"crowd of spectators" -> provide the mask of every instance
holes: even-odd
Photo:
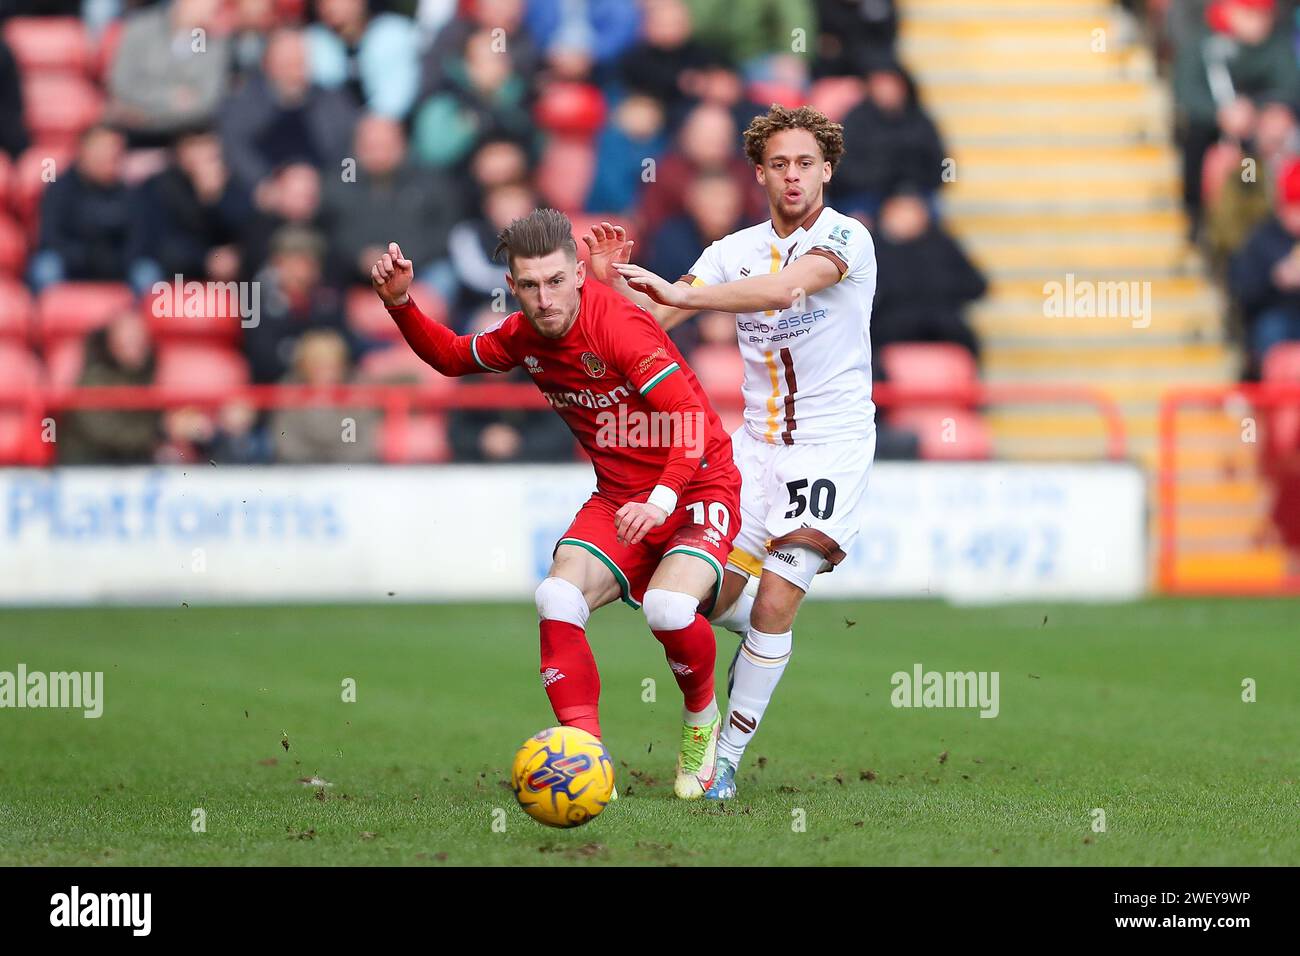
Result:
[[[665,276],[683,274],[708,242],[768,216],[764,198],[741,151],[740,130],[770,103],[814,103],[845,124],[848,150],[830,186],[830,203],[871,225],[880,261],[880,291],[872,326],[878,342],[952,341],[979,353],[962,308],[984,293],[984,280],[934,218],[944,147],[894,49],[897,16],[893,0],[748,0],[742,16],[728,0],[8,0],[12,14],[79,17],[102,59],[102,107],[71,144],[71,161],[41,194],[22,277],[34,295],[65,282],[124,282],[143,303],[159,281],[257,282],[261,316],[240,338],[249,382],[329,386],[410,369],[378,354],[402,346],[353,320],[352,295],[367,285],[370,265],[391,238],[400,240],[430,308],[460,332],[482,327],[513,307],[492,252],[499,228],[540,204],[569,211],[579,231],[595,218],[618,218],[638,240],[638,259]],[[341,410],[284,410],[270,415],[234,401],[220,410],[69,412],[59,444],[61,461],[359,461],[384,456],[376,418],[350,410],[359,439],[339,441]],[[573,457],[574,443],[546,413],[475,411],[449,414],[445,446],[457,461],[547,460]],[[80,384],[155,382],[156,346],[138,308],[121,309],[85,342]],[[0,39],[0,149],[16,168],[42,138],[23,68]],[[722,361],[721,323],[703,316],[673,332],[686,354]]]

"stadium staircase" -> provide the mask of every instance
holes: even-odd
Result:
[[[949,226],[990,278],[991,291],[970,316],[986,347],[982,376],[990,382],[1091,384],[1120,403],[1131,457],[1146,468],[1151,491],[1154,557],[1158,407],[1161,394],[1178,385],[1227,385],[1237,380],[1240,359],[1224,334],[1225,302],[1189,241],[1180,199],[1179,159],[1171,137],[1171,94],[1131,17],[1110,0],[901,0],[900,56],[918,80],[924,103],[939,124],[955,168],[955,179],[943,189],[943,206]],[[1242,414],[1207,408],[1179,414],[1176,493],[1178,581],[1195,587],[1277,580],[1287,561],[1271,530],[1269,489],[1256,473],[1257,445],[1242,443]],[[1095,409],[1076,405],[993,406],[987,413],[998,457],[1022,460],[1096,459],[1104,453],[1104,429]],[[1046,317],[1045,283],[1091,282],[1151,282],[1151,324],[1140,329],[1130,317]]]

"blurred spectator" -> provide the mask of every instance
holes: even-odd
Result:
[[[648,95],[634,94],[624,98],[614,111],[611,121],[598,133],[594,179],[584,207],[590,211],[619,211],[633,208],[645,183],[648,169],[647,160],[657,161],[668,144],[664,131],[664,112],[659,102]]]
[[[68,412],[58,426],[57,445],[59,464],[89,464],[98,463],[129,464],[150,462],[161,436],[159,412],[152,410],[103,409]],[[83,366],[76,383],[80,386],[142,386],[154,383],[156,361],[146,322],[136,309],[130,308],[119,312],[103,327],[90,334],[86,340]]]
[[[1201,212],[1201,170],[1206,151],[1220,136],[1241,143],[1248,137],[1256,105],[1265,100],[1294,102],[1300,90],[1291,26],[1277,16],[1275,0],[1213,0],[1205,8],[1204,18],[1182,23],[1177,35],[1173,77],[1183,154],[1184,198],[1194,231],[1199,228]],[[1184,5],[1189,13],[1195,5]]]
[[[481,139],[495,134],[523,138],[532,135],[533,123],[528,106],[529,87],[524,78],[514,71],[512,50],[500,47],[490,30],[484,29],[469,35],[462,49],[448,56],[443,65],[443,80],[435,92],[417,108],[413,128],[413,150],[421,162],[440,167],[446,167],[461,162]]]
[[[131,218],[130,199],[120,171],[126,142],[120,133],[105,126],[93,126],[82,134],[73,166],[49,185],[42,197],[39,247],[29,262],[29,280],[36,291],[61,281],[125,281],[128,277],[128,240]]]
[[[273,458],[271,442],[265,428],[260,426],[257,411],[245,401],[230,401],[221,407],[215,425],[215,429],[206,452],[207,458],[218,464],[269,464]]]
[[[110,101],[105,114],[105,120],[126,130],[133,146],[150,146],[168,143],[182,131],[211,123],[227,89],[230,53],[227,40],[216,33],[214,23],[220,0],[172,0],[128,14],[113,62],[109,83]]]
[[[638,4],[621,0],[532,0],[528,3],[525,21],[528,31],[544,52],[548,66],[558,79],[585,80],[593,67],[616,63],[618,59],[637,39],[641,16]]]
[[[231,88],[236,91],[242,88],[243,84],[260,70],[271,38],[277,26],[276,0],[227,0],[227,9],[231,22],[229,37],[231,52]]]
[[[640,253],[647,268],[671,281],[689,272],[701,253],[715,241],[745,226],[743,190],[729,173],[721,170],[701,172],[691,180],[684,195],[685,212],[667,220],[648,240],[649,249]]]
[[[245,86],[224,104],[220,120],[220,130],[227,160],[235,176],[252,188],[261,183],[275,168],[289,162],[303,162],[336,171],[352,146],[353,132],[360,113],[350,97],[338,90],[326,90],[312,84],[308,73],[305,36],[297,30],[276,30],[268,40],[263,67],[252,75]]]
[[[1247,341],[1255,367],[1273,346],[1283,341],[1300,340],[1300,160],[1291,160],[1283,170],[1278,184],[1275,214],[1257,227],[1231,262],[1229,274],[1230,291],[1240,307],[1246,322]]]
[[[712,65],[715,61],[714,55],[693,33],[690,9],[684,0],[647,0],[644,4],[644,21],[640,41],[620,59],[621,79],[628,90],[645,94],[658,100],[669,114],[676,117],[691,97],[699,94],[692,88],[697,79],[696,70]]]
[[[467,330],[468,324],[484,307],[499,306],[498,317],[519,308],[505,284],[503,264],[492,258],[500,233],[511,221],[528,215],[536,206],[536,196],[525,183],[496,185],[488,190],[483,204],[484,216],[463,221],[452,229],[449,242],[450,260],[455,270],[460,290],[457,299],[452,305],[452,325],[458,332]]]
[[[477,0],[443,27],[422,59],[421,100],[441,89],[448,78],[446,68],[449,63],[464,59],[464,52],[471,35],[487,30],[501,52],[508,52],[514,73],[530,83],[540,66],[541,56],[538,46],[524,24],[525,0]]]
[[[818,34],[815,12],[811,0],[749,0],[741,9],[734,0],[689,0],[697,37],[706,37],[736,63],[749,80],[771,81],[801,87],[806,77],[805,54],[811,54]],[[796,44],[802,38],[803,52],[795,52]]]
[[[866,97],[844,119],[845,154],[830,185],[836,208],[848,215],[860,213],[874,219],[884,198],[892,193],[906,189],[931,194],[941,186],[944,149],[937,129],[919,103],[913,81],[898,64],[888,63],[871,69],[866,78]]]
[[[962,314],[964,306],[984,296],[988,285],[979,270],[967,259],[957,242],[931,221],[927,203],[920,195],[905,193],[888,198],[882,206],[875,241],[877,265],[877,289],[871,322],[871,337],[875,374],[880,378],[879,354],[887,345],[897,342],[952,342],[963,346],[978,358],[980,345]]]
[[[391,13],[370,16],[366,0],[317,0],[316,11],[320,21],[308,27],[309,61],[313,82],[327,89],[341,89],[349,93],[357,105],[372,113],[399,120],[406,117],[414,104],[419,90],[420,68],[418,53],[419,36],[414,23],[407,17]]]
[[[816,0],[818,35],[813,66],[813,78],[860,75],[891,53],[897,33],[898,19],[894,0]]]
[[[706,103],[693,108],[678,134],[676,149],[668,153],[657,165],[655,179],[645,188],[641,209],[641,226],[646,235],[655,233],[663,222],[683,211],[687,185],[701,172],[723,170],[732,176],[741,187],[746,201],[746,220],[752,222],[768,219],[766,197],[756,185],[754,170],[739,152],[739,132],[729,110],[718,104]]]
[[[1277,176],[1287,161],[1299,152],[1296,117],[1289,105],[1274,102],[1260,110],[1250,140],[1241,147],[1228,144],[1219,144],[1224,153],[1220,167],[1223,175],[1214,196],[1207,196],[1206,242],[1216,273],[1223,276],[1229,257],[1241,247],[1254,229],[1271,215],[1275,201]],[[1255,161],[1252,178],[1245,177],[1242,162],[1248,156]]]
[[[263,269],[269,257],[271,238],[283,227],[292,225],[314,230],[320,227],[321,192],[320,175],[315,167],[304,162],[295,162],[280,168],[263,182],[257,191],[257,210],[244,228],[240,246],[240,274],[249,278]]]
[[[375,408],[348,409],[322,403],[318,406],[279,409],[271,415],[270,428],[277,461],[289,464],[356,463],[376,460],[377,438],[380,416]],[[291,375],[285,380],[285,384],[301,384],[320,391],[323,398],[349,381],[351,374],[348,346],[340,334],[327,330],[315,330],[303,334],[294,349]]]
[[[574,438],[561,418],[546,410],[463,410],[451,412],[448,417],[448,438],[454,458],[457,462],[490,463],[572,461],[576,456]],[[470,325],[469,331],[481,331],[500,321],[503,315],[488,308],[480,311]],[[525,382],[530,377],[519,367],[504,376],[493,376],[493,382]]]
[[[272,237],[270,264],[258,274],[260,315],[257,324],[244,330],[243,343],[254,383],[267,384],[281,380],[290,370],[296,341],[306,332],[318,329],[332,329],[346,336],[345,319],[342,300],[336,289],[322,283],[323,242],[318,235],[302,228],[289,226]]]
[[[158,280],[170,280],[176,273],[188,278],[204,277],[217,281],[231,281],[239,276],[238,242],[253,210],[247,189],[231,175],[222,155],[220,142],[215,133],[206,130],[182,135],[175,144],[172,163],[139,188],[132,242],[133,278],[139,291]]]
[[[0,153],[6,153],[14,160],[28,147],[29,139],[24,123],[21,80],[16,62],[8,46],[0,38]]]
[[[400,122],[371,114],[357,124],[355,149],[357,164],[355,181],[327,178],[323,206],[334,265],[331,271],[343,281],[369,284],[371,267],[392,240],[399,239],[405,255],[414,262],[417,280],[435,286],[448,302],[455,294],[454,274],[446,259],[446,242],[450,228],[460,217],[460,196],[450,193],[445,178],[414,168],[407,160],[407,145]]]
[[[469,161],[469,172],[473,187],[481,195],[494,186],[510,184],[530,178],[532,159],[524,144],[513,138],[498,135],[486,138],[477,146]]]

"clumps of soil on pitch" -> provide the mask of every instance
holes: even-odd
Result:
[[[278,758],[267,758],[257,761],[258,765],[263,766],[272,767],[278,765]]]
[[[859,781],[871,782],[876,780],[878,776],[874,770],[870,769],[859,770]]]
[[[291,839],[306,840],[314,840],[317,835],[316,829],[312,828],[305,830],[297,830],[290,826],[286,826],[287,838]]]
[[[637,782],[646,787],[655,787],[658,783],[658,779],[639,769],[632,768],[628,770],[629,775],[634,778]]]
[[[758,756],[756,765],[759,770],[762,770],[766,768],[769,759],[765,756]]]
[[[375,832],[371,831],[363,831],[358,835],[362,841],[372,841],[379,835]]]
[[[572,859],[587,858],[595,858],[601,856],[608,851],[605,845],[597,842],[592,842],[575,847],[568,847],[551,844],[538,846],[538,853],[552,853]]]
[[[938,756],[938,762],[941,766],[947,762],[949,755],[949,751],[945,750]]]
[[[783,785],[779,787],[779,792],[784,793],[801,793],[802,791],[800,788],[789,785]]]

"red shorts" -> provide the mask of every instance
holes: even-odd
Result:
[[[661,526],[653,529],[636,545],[621,544],[616,537],[615,516],[625,502],[617,502],[596,492],[581,508],[557,546],[565,544],[581,547],[593,554],[607,566],[619,583],[622,600],[634,608],[639,608],[650,579],[663,558],[672,553],[691,553],[712,564],[717,576],[713,598],[715,602],[720,590],[725,567],[740,523],[739,504],[740,475],[734,468],[707,481],[694,481],[681,495],[677,508]],[[629,500],[644,501],[649,497],[647,492]]]

